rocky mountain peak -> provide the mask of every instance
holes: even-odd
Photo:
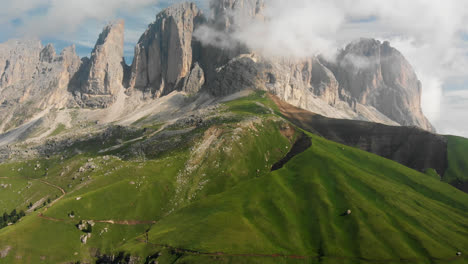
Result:
[[[390,46],[389,42],[381,42],[377,40],[369,39],[361,39],[350,44],[343,50],[339,54],[336,65],[330,65],[340,85],[340,90],[345,90],[359,103],[374,107],[382,113],[398,123],[404,125],[413,126],[418,126],[427,130],[433,130],[432,126],[422,113],[421,104],[421,94],[422,90],[421,83],[418,79],[415,72],[410,64],[399,51]]]
[[[178,3],[157,14],[154,23],[150,24],[136,45],[134,59],[131,66],[127,66],[123,60],[124,48],[124,21],[117,21],[106,26],[99,36],[90,58],[79,59],[73,46],[65,49],[58,57],[52,45],[42,46],[40,41],[12,41],[0,45],[0,100],[7,102],[24,102],[36,94],[51,94],[54,102],[64,100],[76,106],[95,108],[107,108],[115,102],[118,94],[126,88],[127,95],[137,94],[147,98],[158,98],[174,91],[184,91],[193,95],[202,90],[214,96],[224,96],[245,89],[263,89],[269,91],[288,103],[328,117],[371,121],[394,125],[416,126],[433,131],[432,127],[421,111],[421,84],[411,66],[402,54],[385,42],[369,39],[361,39],[350,44],[340,51],[336,61],[330,62],[320,57],[298,58],[269,58],[253,53],[241,43],[219,47],[211,42],[202,42],[203,30],[215,30],[221,38],[228,38],[240,27],[247,26],[253,20],[263,20],[266,0],[217,0],[210,3],[214,15],[211,20],[206,19],[194,3]],[[39,100],[37,110],[50,103]],[[71,94],[74,100],[68,100]]]
[[[45,48],[41,51],[40,56],[40,60],[43,62],[47,62],[51,63],[54,59],[56,55],[55,49],[53,45],[51,44],[47,44]]]
[[[164,10],[156,16],[156,21],[152,23],[140,39],[135,49],[135,53],[129,85],[131,87],[150,94],[155,97],[159,97],[180,88],[184,78],[188,76],[193,66],[193,54],[192,47],[193,33],[197,25],[205,20],[202,13],[193,3],[181,3],[170,7]]]
[[[122,87],[124,73],[123,69],[124,39],[124,21],[120,20],[106,26],[103,30],[98,39],[89,61],[86,61],[83,66],[84,69],[80,71],[81,86],[79,90],[75,92],[76,98],[79,104],[90,107],[106,107],[113,103],[118,92]]]
[[[18,83],[31,77],[36,70],[34,66],[42,49],[42,43],[38,40],[11,40],[4,43],[0,44],[0,87],[4,87]]]

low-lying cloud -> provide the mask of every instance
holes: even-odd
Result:
[[[244,13],[239,27],[232,35],[205,27],[196,32],[196,36],[206,42],[227,48],[236,40],[262,54],[274,56],[303,57],[324,54],[330,58],[335,52],[346,44],[360,37],[367,37],[390,41],[392,45],[401,51],[414,67],[423,84],[423,110],[432,122],[442,129],[440,120],[457,110],[444,107],[442,98],[448,94],[442,88],[448,89],[454,78],[468,80],[468,0],[399,0],[387,1],[365,0],[265,0],[264,20],[247,20]],[[2,7],[0,11],[0,25],[3,29],[3,33],[13,37],[16,31],[16,37],[33,36],[44,38],[73,38],[79,32],[79,40],[93,42],[104,24],[108,21],[122,17],[132,20],[149,15],[144,11],[159,4],[161,8],[180,1],[174,0],[32,0],[12,1],[0,0]],[[147,25],[154,17],[155,13],[131,28],[132,36],[128,36],[131,41],[126,43],[129,55],[139,32],[143,33]],[[196,0],[197,4],[206,9],[211,0]],[[239,2],[256,4],[256,0],[244,0]],[[95,27],[87,26],[94,20]]]
[[[411,0],[376,1],[372,0],[265,0],[264,19],[253,19],[247,22],[244,16],[239,26],[230,37],[267,56],[301,57],[322,54],[332,57],[339,48],[360,37],[367,37],[390,41],[391,45],[400,50],[413,66],[423,84],[422,108],[425,113],[433,123],[440,124],[439,120],[449,113],[442,113],[441,100],[444,84],[453,79],[468,75],[468,50],[466,46],[468,38],[468,0]],[[223,38],[225,34],[204,27],[201,40],[226,47],[231,39]],[[361,63],[358,59],[355,63]]]

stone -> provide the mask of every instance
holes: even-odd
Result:
[[[48,108],[57,109],[62,108],[67,105],[70,95],[68,91],[68,84],[79,68],[81,64],[81,60],[76,54],[74,46],[68,47],[63,50],[60,55],[56,55],[54,47],[50,44],[43,48],[40,40],[11,40],[0,44],[0,100],[1,104],[0,117],[0,133],[8,131],[28,121],[28,118]],[[20,107],[25,105],[29,107]]]
[[[92,235],[90,234],[92,233],[86,233],[88,234],[84,234],[80,236],[80,240],[82,244],[86,244],[88,240],[89,239],[90,239]]]
[[[84,62],[80,73],[78,77],[81,81],[74,84],[80,86],[75,95],[77,102],[82,106],[96,108],[104,108],[110,106],[115,100],[118,93],[123,87],[124,70],[123,66],[124,62],[123,58],[124,50],[124,28],[125,24],[123,20],[119,20],[106,26],[97,41],[90,59]]]
[[[184,78],[189,75],[192,68],[193,57],[192,44],[192,36],[197,24],[204,20],[201,11],[192,3],[176,4],[164,10],[158,14],[154,23],[152,23],[140,39],[135,49],[135,56],[132,64],[131,75],[129,83],[130,88],[137,89],[149,94],[154,97],[160,97],[168,94],[177,89]]]
[[[45,62],[52,63],[55,58],[56,54],[55,49],[52,44],[48,44],[40,53],[40,60],[41,62]]]
[[[338,54],[337,62],[333,63],[326,62],[330,67],[340,84],[340,89],[346,91],[352,99],[361,104],[373,107],[394,121],[401,125],[408,126],[417,126],[429,131],[435,131],[432,126],[423,114],[421,107],[421,99],[422,87],[412,67],[399,51],[390,46],[389,42],[381,42],[377,40],[369,39],[361,39],[350,44]]]
[[[195,94],[199,92],[205,83],[204,71],[203,70],[198,63],[195,63],[194,66],[190,72],[190,73],[185,79],[185,81],[183,87],[183,91],[190,94]]]

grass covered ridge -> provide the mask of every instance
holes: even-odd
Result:
[[[94,138],[74,144],[61,155],[29,161],[0,165],[1,182],[12,183],[11,191],[0,189],[1,206],[8,210],[27,207],[25,200],[37,201],[45,197],[58,198],[61,194],[59,187],[67,193],[49,207],[31,212],[18,223],[0,230],[0,252],[7,252],[0,263],[93,263],[99,256],[125,252],[141,263],[218,263],[468,263],[468,258],[454,256],[457,251],[468,252],[468,195],[443,182],[432,172],[420,173],[389,160],[309,134],[313,146],[294,157],[281,169],[271,172],[271,167],[288,153],[302,131],[280,117],[276,105],[262,92],[255,92],[246,97],[224,103],[219,111],[222,115],[212,117],[209,123],[195,127],[173,126],[155,134],[164,124],[141,120],[131,128],[118,127],[105,132],[104,139]],[[75,226],[81,220],[101,221],[96,224],[87,243],[82,245],[80,238],[84,233]],[[465,169],[462,160],[458,171]],[[343,215],[349,208],[351,215]],[[98,152],[103,148],[110,148],[104,152]],[[75,217],[68,216],[72,210]]]

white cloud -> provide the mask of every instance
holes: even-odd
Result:
[[[6,6],[6,10],[14,10],[10,13],[7,11],[1,11],[2,19],[3,22],[21,18],[22,24],[19,28],[18,32],[23,35],[32,35],[40,37],[45,37],[55,36],[59,34],[74,32],[84,23],[89,20],[102,21],[107,21],[115,19],[117,14],[127,14],[138,11],[139,9],[156,4],[156,0],[82,0],[78,1],[74,0],[25,0],[21,1],[10,1]]]
[[[453,111],[441,106],[443,94],[443,85],[453,79],[468,76],[468,51],[467,40],[463,37],[468,35],[468,0],[397,0],[387,1],[365,0],[266,0],[265,20],[255,19],[247,22],[243,16],[239,29],[233,34],[234,38],[260,53],[276,56],[294,56],[299,57],[315,55],[319,53],[332,54],[339,48],[360,37],[367,37],[390,41],[393,46],[400,50],[413,66],[423,84],[422,106],[425,113],[434,124],[440,124],[439,119],[449,114],[441,111]],[[222,39],[221,35],[211,35],[206,29],[201,35],[209,41]],[[223,45],[227,45],[224,40]]]
[[[467,113],[468,109],[446,107],[447,95],[442,89],[458,79],[468,79],[468,0],[396,0],[388,1],[366,0],[266,0],[265,21],[242,21],[244,26],[232,36],[255,50],[269,55],[302,57],[324,53],[331,56],[337,49],[360,37],[369,37],[389,41],[404,54],[414,67],[423,84],[422,104],[425,113],[440,131],[444,131],[446,124],[456,128],[456,123],[443,123],[445,117],[457,115],[454,111]],[[177,0],[28,0],[15,1],[0,0],[0,25],[3,29],[0,35],[10,35],[16,33],[20,36],[48,37],[82,44],[87,47],[92,47],[102,28],[108,21],[123,17],[127,20],[125,56],[132,56],[132,47],[146,28],[147,24],[153,20],[157,10],[157,2],[166,5],[181,1]],[[204,40],[226,46],[230,44],[229,39],[222,33],[204,29],[197,32],[197,36]],[[198,4],[206,9],[210,0],[198,0]],[[17,25],[13,25],[16,20],[22,22]]]
[[[440,128],[439,132],[443,134],[460,135],[468,138],[468,122],[465,121],[467,117],[468,97],[468,90],[460,90],[454,91],[446,92],[442,98],[441,105],[441,112],[443,116],[436,121],[435,125]]]

